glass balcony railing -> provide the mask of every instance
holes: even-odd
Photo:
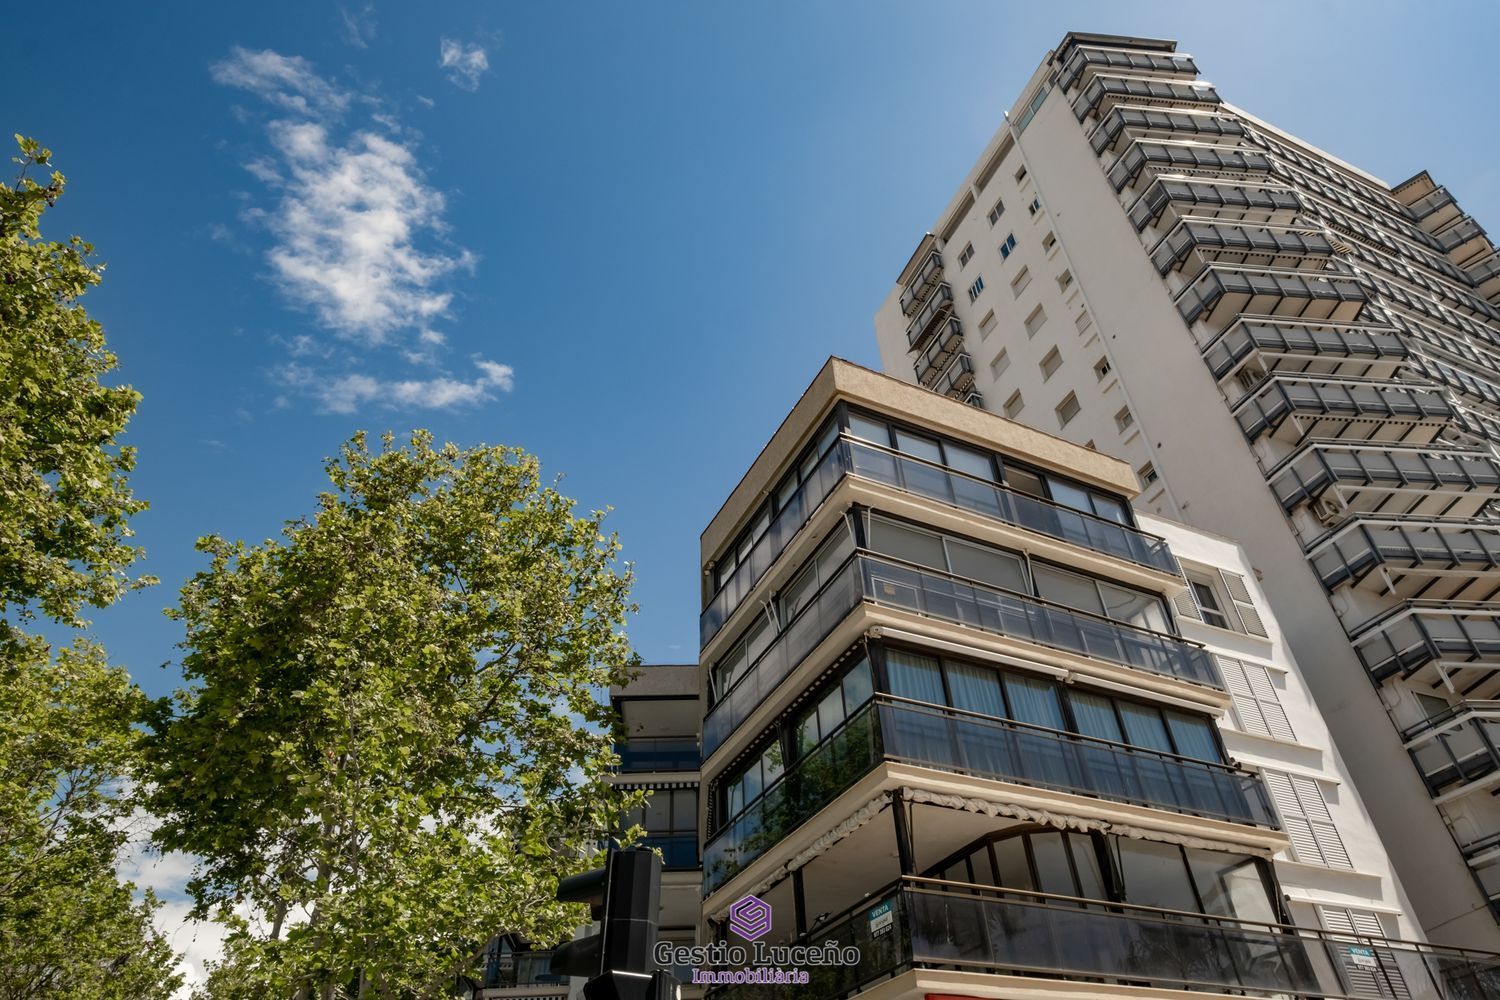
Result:
[[[622,772],[653,772],[694,771],[699,767],[700,757],[697,738],[634,738],[616,745],[616,751],[620,759],[618,770]]]
[[[1179,637],[1100,617],[1028,596],[884,557],[862,550],[848,560],[718,702],[710,710],[704,722],[704,756],[709,757],[755,708],[762,704],[801,661],[861,602],[913,612],[927,617],[1172,678],[1223,690],[1223,680],[1206,649]]]
[[[1483,575],[1500,568],[1500,525],[1485,525],[1462,519],[1446,520],[1434,518],[1413,517],[1409,518],[1364,518],[1348,524],[1308,551],[1308,558],[1326,589],[1332,591],[1343,585],[1358,585],[1377,570],[1385,571],[1372,581],[1381,592],[1399,591],[1397,579],[1413,574],[1429,581],[1433,575],[1444,575],[1451,580],[1464,574]]]
[[[938,321],[952,309],[953,299],[952,287],[945,282],[938,284],[928,297],[909,325],[907,331],[909,350],[916,350],[921,347],[925,338],[938,325]]]
[[[1254,774],[1225,765],[879,694],[834,735],[785,771],[757,800],[717,831],[705,848],[705,892],[711,892],[815,814],[883,760],[992,780],[1011,782],[1180,813],[1273,829],[1280,828],[1263,784]]]
[[[910,316],[925,299],[936,281],[942,276],[943,262],[939,251],[931,250],[918,268],[915,274],[904,290],[900,300],[900,304],[903,314]]]
[[[1242,215],[1256,215],[1283,218],[1288,221],[1304,210],[1302,201],[1292,189],[1282,186],[1242,185],[1203,178],[1190,180],[1159,178],[1150,184],[1128,211],[1137,232],[1141,232],[1160,218],[1168,204],[1192,205],[1194,210],[1229,211]]]
[[[696,832],[691,833],[659,834],[647,834],[633,846],[656,850],[661,852],[664,870],[696,870],[699,866],[698,844]]]
[[[1290,376],[1273,376],[1259,389],[1235,405],[1235,416],[1247,440],[1253,442],[1266,433],[1275,433],[1289,417],[1297,416],[1316,423],[1319,417],[1357,422],[1349,436],[1363,441],[1395,421],[1403,424],[1440,423],[1454,418],[1454,408],[1436,387],[1394,382],[1365,382],[1350,380],[1322,379],[1313,380]],[[1299,428],[1298,439],[1315,433],[1305,424]],[[1320,437],[1342,436],[1348,425],[1340,424],[1340,434],[1322,433]]]
[[[1083,980],[1093,983],[1265,997],[1409,997],[1415,1000],[1495,1000],[1500,997],[1500,955],[1371,936],[1017,890],[908,878],[874,893],[793,943],[821,945],[826,941],[859,949],[860,961],[852,966],[814,967],[809,984],[796,989],[801,1000],[839,1000],[916,967]],[[785,995],[787,986],[747,984],[711,989],[713,1000],[774,1000]],[[894,919],[889,926],[871,918],[889,909]]]
[[[1276,323],[1254,320],[1238,320],[1204,349],[1204,358],[1216,378],[1222,378],[1244,359],[1257,350],[1268,356],[1292,355],[1300,365],[1308,355],[1330,360],[1347,358],[1356,361],[1362,369],[1375,361],[1399,362],[1410,356],[1410,351],[1400,336],[1393,331],[1370,327],[1350,327],[1330,325],[1299,325],[1294,322]]]
[[[1228,315],[1249,312],[1265,315],[1280,315],[1284,310],[1304,318],[1349,321],[1356,319],[1368,298],[1367,292],[1351,277],[1336,273],[1320,274],[1299,271],[1281,272],[1233,270],[1210,265],[1178,294],[1177,305],[1188,325],[1200,319],[1215,325]]]
[[[1483,491],[1493,493],[1500,489],[1500,462],[1487,452],[1461,449],[1404,447],[1396,445],[1364,446],[1324,441],[1309,442],[1267,473],[1267,478],[1286,511],[1319,498],[1335,485],[1347,495],[1363,491],[1420,493],[1439,490],[1457,492]]]
[[[1475,782],[1500,771],[1500,701],[1470,700],[1402,732],[1407,747],[1431,795],[1437,796]]]
[[[1442,662],[1455,666],[1493,664],[1500,669],[1500,608],[1492,603],[1414,601],[1406,602],[1372,622],[1353,631],[1355,651],[1375,681],[1379,682],[1398,674],[1408,676],[1433,663]]]

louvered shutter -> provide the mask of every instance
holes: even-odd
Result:
[[[1280,704],[1269,670],[1262,665],[1241,661],[1220,655],[1216,657],[1233,699],[1235,716],[1242,731],[1293,742],[1295,737],[1284,710]]]
[[[1352,865],[1334,824],[1325,799],[1316,781],[1306,777],[1264,769],[1262,775],[1271,794],[1291,842],[1294,859],[1302,862],[1352,870]]]
[[[1374,940],[1335,940],[1333,946],[1340,957],[1342,971],[1348,982],[1350,995],[1358,997],[1409,1000],[1411,994],[1398,967],[1397,956],[1391,949],[1378,946]],[[1321,905],[1317,908],[1325,929],[1340,935],[1346,934],[1382,940],[1386,934],[1377,914],[1369,911]]]
[[[1226,570],[1220,570],[1220,575],[1245,632],[1263,637],[1268,635],[1261,618],[1255,608],[1244,577]]]
[[[1187,590],[1173,598],[1173,603],[1178,616],[1200,621],[1202,617],[1190,584]]]

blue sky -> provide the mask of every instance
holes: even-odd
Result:
[[[1391,181],[1428,167],[1480,221],[1500,219],[1493,119],[1495,14],[1480,5],[1428,10],[1422,28],[1396,5],[1342,2],[1256,5],[887,3],[368,5],[267,2],[251,5],[106,5],[41,37],[9,31],[0,42],[10,83],[10,126],[54,148],[70,190],[48,221],[52,236],[81,232],[109,264],[104,285],[87,300],[144,399],[127,439],[141,450],[135,488],[153,507],[135,523],[160,585],[96,616],[96,633],[152,694],[171,688],[178,627],[160,615],[201,559],[191,549],[198,534],[262,539],[305,510],[322,484],[321,462],[351,431],[429,427],[443,439],[520,445],[536,453],[583,507],[607,505],[639,577],[633,639],[648,661],[694,658],[698,533],[827,354],[878,364],[870,318],[900,268],[1048,47],[1070,28],[1176,37],[1228,99]],[[371,264],[391,280],[361,278]]]

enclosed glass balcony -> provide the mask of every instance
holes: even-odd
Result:
[[[1091,145],[1097,155],[1114,150],[1121,135],[1137,137],[1141,135],[1207,137],[1209,141],[1224,139],[1234,140],[1245,135],[1244,126],[1235,118],[1225,115],[1193,111],[1129,107],[1117,107],[1106,116],[1090,137]]]
[[[1235,221],[1266,223],[1291,223],[1303,210],[1303,202],[1292,189],[1283,185],[1244,185],[1207,179],[1183,179],[1159,178],[1150,184],[1129,210],[1130,219],[1139,233],[1157,221],[1169,205],[1187,205],[1194,214],[1211,213],[1214,217]]]
[[[1439,448],[1361,445],[1319,441],[1310,442],[1266,475],[1283,507],[1289,511],[1334,491],[1348,508],[1358,510],[1383,509],[1407,514],[1423,508],[1434,513],[1450,512],[1461,497],[1469,497],[1475,511],[1490,498],[1500,493],[1500,463],[1487,451]],[[1404,508],[1391,504],[1392,494],[1406,494],[1410,499]]]
[[[908,877],[877,892],[793,942],[820,945],[827,940],[859,950],[857,965],[814,967],[810,984],[795,988],[802,1000],[840,1000],[917,967],[1102,983],[1105,990],[1141,987],[1263,997],[1416,997],[1425,1000],[1494,1000],[1500,996],[1500,955],[1405,941],[1034,892]],[[748,984],[714,988],[708,995],[715,1000],[775,1000],[786,995],[787,986]]]
[[[880,762],[889,761],[989,780],[1009,782],[1270,829],[1280,828],[1264,786],[1256,775],[1230,766],[885,695],[876,695],[873,701],[843,723],[838,733],[784,772],[747,809],[727,821],[709,840],[705,849],[705,895],[713,891],[811,817]]]
[[[1188,281],[1209,263],[1254,264],[1259,266],[1283,268],[1323,268],[1334,249],[1322,234],[1192,219],[1185,219],[1155,247],[1151,259],[1161,275],[1179,268]]]
[[[1495,781],[1485,781],[1500,771],[1500,701],[1466,701],[1405,731],[1401,735],[1431,795],[1435,797],[1452,795],[1456,791],[1482,783],[1486,787],[1493,785]]]
[[[1199,70],[1192,58],[1185,54],[1078,46],[1068,60],[1057,81],[1058,88],[1063,91],[1071,89],[1090,68],[1103,68],[1125,70],[1135,74],[1169,74],[1196,77]]]
[[[938,327],[939,321],[947,316],[952,309],[953,295],[951,287],[946,283],[939,283],[930,294],[907,329],[907,337],[910,350],[917,350],[922,347],[926,337]]]
[[[1212,264],[1176,296],[1179,310],[1187,324],[1201,321],[1214,328],[1220,327],[1242,314],[1349,322],[1357,319],[1368,298],[1367,292],[1351,277],[1333,273],[1313,273],[1298,271],[1265,271],[1237,269]]]
[[[1398,675],[1404,678],[1429,675],[1460,679],[1464,689],[1500,669],[1500,607],[1494,604],[1410,600],[1371,622],[1352,630],[1353,645],[1359,658],[1377,683]]]
[[[916,273],[903,291],[900,302],[903,313],[909,317],[923,303],[941,277],[943,270],[943,260],[938,250],[931,250],[918,267]]]
[[[1454,417],[1454,409],[1440,391],[1406,383],[1325,379],[1310,380],[1297,376],[1277,374],[1235,406],[1234,415],[1247,439],[1252,442],[1269,433],[1295,443],[1308,437],[1357,439],[1410,439],[1414,425],[1429,425],[1431,438]],[[1285,427],[1288,433],[1278,434]]]
[[[616,745],[616,752],[620,759],[618,770],[622,772],[664,772],[697,770],[700,759],[697,739],[693,737],[671,738],[641,738],[637,737]]]
[[[1281,371],[1284,367],[1296,372],[1363,377],[1380,377],[1390,374],[1411,352],[1394,330],[1371,326],[1347,326],[1297,323],[1245,318],[1235,322],[1204,349],[1204,358],[1217,380],[1229,376],[1248,356],[1257,355],[1263,368],[1269,371]]]
[[[1482,525],[1469,520],[1409,519],[1381,519],[1360,519],[1342,527],[1309,550],[1308,557],[1324,586],[1331,591],[1342,585],[1358,586],[1368,580],[1377,590],[1405,598],[1420,592],[1432,597],[1433,576],[1447,577],[1451,588],[1462,588],[1477,576],[1486,575],[1500,567],[1500,525]],[[1492,590],[1495,582],[1486,582],[1485,590]]]
[[[949,317],[941,326],[926,348],[913,364],[914,373],[919,384],[930,389],[938,381],[946,366],[962,349],[964,343],[962,326],[956,317]]]
[[[1181,638],[1097,616],[1024,595],[862,551],[849,559],[719,700],[704,719],[704,758],[710,756],[844,618],[862,602],[909,612],[988,633],[1222,690],[1224,681],[1204,647]]]
[[[1213,87],[1206,83],[1190,83],[1161,80],[1144,80],[1102,75],[1095,78],[1072,104],[1075,115],[1080,122],[1118,100],[1128,100],[1135,103],[1172,106],[1181,104],[1214,106],[1222,103],[1221,97]]]

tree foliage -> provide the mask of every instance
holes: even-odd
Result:
[[[203,860],[190,887],[200,913],[215,913],[238,926],[206,992],[217,997],[427,996],[472,964],[478,944],[501,929],[539,940],[564,936],[580,915],[551,901],[557,876],[589,866],[586,855],[633,801],[604,779],[612,757],[611,716],[599,689],[624,681],[633,662],[623,631],[631,573],[616,568],[618,543],[602,531],[603,512],[576,515],[573,502],[541,483],[537,460],[514,448],[433,446],[430,434],[417,433],[400,446],[388,435],[377,452],[358,435],[326,467],[333,489],[319,496],[314,517],[288,523],[281,538],[253,546],[212,536],[199,541],[211,564],[187,583],[174,614],[186,626],[182,669],[191,686],[159,705],[152,729],[154,797],[161,847],[189,851]]]
[[[42,616],[76,629],[83,606],[104,606],[146,579],[131,580],[126,573],[140,552],[129,544],[128,517],[144,508],[125,485],[134,454],[115,444],[139,398],[129,387],[105,387],[99,380],[115,366],[100,329],[77,302],[103,269],[89,261],[93,248],[76,237],[65,243],[44,241],[39,229],[42,212],[60,197],[65,180],[55,171],[45,186],[25,176],[31,168],[48,166],[52,155],[33,141],[18,137],[20,176],[14,186],[0,185],[0,1000],[56,996],[84,998],[165,998],[180,984],[174,955],[151,923],[157,902],[116,877],[133,804],[127,792],[139,758],[140,735],[132,724],[144,701],[123,670],[109,665],[100,647],[80,639],[59,650],[20,628]]]

